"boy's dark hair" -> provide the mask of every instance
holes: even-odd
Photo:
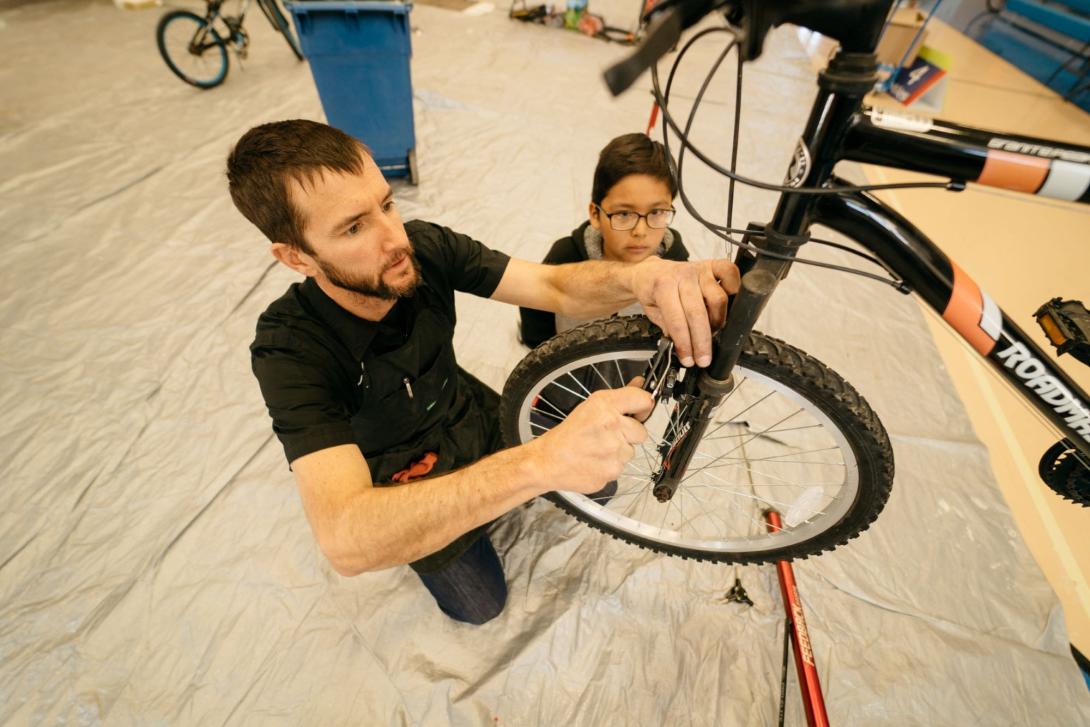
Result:
[[[294,180],[304,187],[313,183],[315,176],[327,170],[342,173],[363,174],[365,155],[371,151],[362,143],[342,131],[318,122],[297,119],[268,123],[252,128],[241,137],[229,155],[227,162],[227,175],[231,197],[237,209],[271,241],[289,244],[309,254],[314,254],[303,235],[305,217],[292,201],[288,181]]]
[[[672,199],[677,193],[677,183],[663,145],[642,133],[630,133],[613,139],[602,149],[594,174],[591,201],[598,206],[607,195],[611,188],[626,176],[634,174],[645,174],[661,180],[668,186]]]

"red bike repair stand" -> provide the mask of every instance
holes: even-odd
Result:
[[[808,727],[828,727],[829,723],[803,610],[791,564],[787,561],[778,561],[776,565],[786,616],[787,631],[793,646],[794,658]],[[764,514],[770,533],[782,529],[780,514],[774,510],[767,510]],[[786,688],[786,639],[785,641],[783,684]],[[783,699],[781,695],[781,723],[783,718]]]

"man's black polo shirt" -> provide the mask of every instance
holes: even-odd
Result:
[[[356,443],[368,459],[374,481],[382,482],[391,472],[375,470],[383,454],[397,450],[411,456],[425,432],[398,431],[399,423],[427,420],[431,439],[423,444],[433,446],[449,430],[452,416],[464,421],[470,395],[452,387],[466,388],[464,372],[434,385],[435,395],[409,391],[418,375],[425,376],[448,356],[453,365],[454,290],[487,297],[495,291],[510,258],[446,227],[414,220],[404,225],[421,269],[421,283],[413,297],[401,299],[380,323],[358,318],[335,303],[310,279],[293,285],[260,316],[251,350],[253,371],[258,380],[277,435],[282,444],[289,463],[306,454],[338,445]],[[456,411],[432,411],[423,397],[430,396]],[[377,355],[395,351],[391,366]],[[403,373],[410,385],[402,390],[403,381],[390,379]],[[399,355],[398,347],[412,355]]]

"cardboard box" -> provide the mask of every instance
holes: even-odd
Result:
[[[916,36],[927,17],[915,7],[904,7],[896,10],[880,40],[876,52],[879,63],[892,66],[902,64],[908,67],[914,62],[926,36],[926,31]]]

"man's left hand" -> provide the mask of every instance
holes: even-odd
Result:
[[[739,291],[740,280],[738,268],[728,260],[723,259],[695,262],[674,262],[653,256],[633,266],[633,291],[651,321],[660,327],[673,342],[678,356],[683,365],[704,367],[710,364],[712,351],[712,332],[719,329],[725,323],[728,295]]]

